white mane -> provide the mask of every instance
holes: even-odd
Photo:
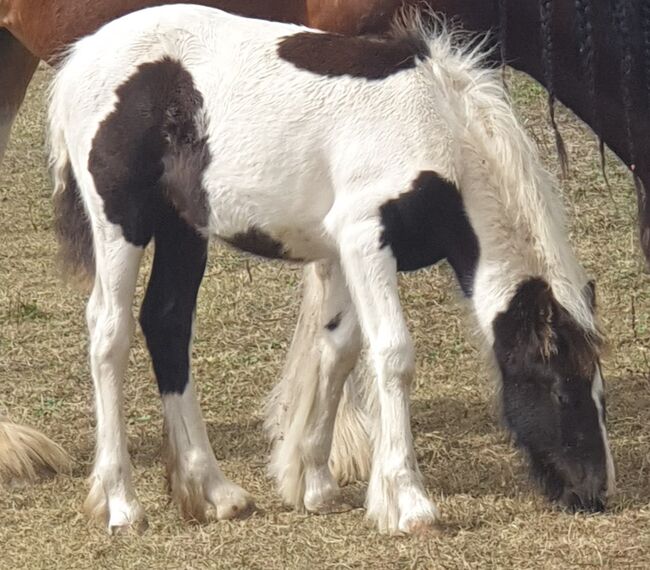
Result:
[[[522,277],[539,276],[547,280],[556,298],[585,330],[595,334],[597,328],[592,311],[583,293],[587,279],[568,242],[563,206],[556,180],[544,167],[536,147],[513,112],[513,105],[503,83],[499,70],[487,68],[486,60],[490,53],[487,43],[490,36],[481,36],[472,41],[467,33],[450,28],[443,20],[432,15],[433,25],[427,25],[417,10],[409,9],[402,12],[395,25],[395,34],[416,35],[427,43],[431,54],[425,65],[432,72],[434,86],[443,94],[439,99],[450,104],[448,116],[460,122],[453,130],[464,134],[460,154],[457,158],[457,179],[468,213],[482,246],[476,282],[496,289],[486,296],[486,305],[493,307],[495,298],[510,298],[518,281],[512,279],[512,272],[521,271]],[[506,282],[497,278],[507,268],[508,277]],[[492,322],[493,311],[488,311],[485,322]],[[512,256],[516,247],[522,255]],[[525,265],[520,267],[512,266],[523,261]]]

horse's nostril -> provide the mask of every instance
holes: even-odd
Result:
[[[563,500],[564,505],[570,512],[577,513],[581,512],[584,513],[602,513],[607,509],[604,500],[599,497],[582,497],[574,491],[569,491],[564,495]]]
[[[573,492],[569,492],[564,495],[563,502],[566,508],[571,512],[578,512],[584,509],[583,504],[580,496]]]
[[[601,513],[605,512],[606,508],[605,502],[599,498],[594,501],[594,507],[591,511],[597,513]]]

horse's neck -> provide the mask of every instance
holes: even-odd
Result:
[[[543,277],[552,288],[557,300],[583,324],[590,326],[591,314],[580,293],[587,279],[572,252],[564,226],[561,203],[553,189],[552,182],[534,155],[526,153],[513,159],[511,167],[496,155],[508,156],[508,148],[499,150],[492,157],[485,141],[468,140],[460,159],[462,168],[459,182],[466,211],[478,239],[480,254],[473,281],[471,300],[481,330],[490,343],[492,339],[492,323],[497,313],[505,310],[518,285],[529,277]]]
[[[490,180],[490,173],[480,166],[479,161],[473,161],[473,167],[466,165],[460,183],[466,210],[479,244],[479,260],[474,275],[471,300],[478,323],[482,332],[491,341],[492,323],[496,314],[504,310],[513,294],[518,283],[528,277],[545,275],[547,264],[534,245],[537,233],[531,225],[528,217],[517,212],[517,204],[504,195]]]
[[[498,195],[479,178],[481,171],[477,171],[476,185],[474,189],[464,181],[464,201],[479,243],[480,252],[473,283],[471,301],[480,329],[487,340],[492,342],[492,324],[496,315],[506,309],[518,286],[524,281],[532,277],[541,277],[548,283],[557,299],[582,323],[588,326],[591,319],[587,306],[580,297],[580,292],[587,280],[576,261],[566,240],[560,220],[549,220],[551,212],[542,205],[532,215],[545,215],[550,223],[545,226],[533,223],[531,215],[522,215],[519,209],[530,208],[530,204],[521,204]]]

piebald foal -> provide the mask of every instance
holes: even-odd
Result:
[[[546,482],[553,492],[588,508],[599,508],[613,475],[605,431],[598,357],[598,335],[586,279],[569,248],[552,182],[506,102],[498,75],[480,69],[481,49],[461,49],[448,33],[428,34],[417,26],[400,29],[389,39],[347,38],[289,25],[249,20],[202,7],[169,6],[145,10],[114,21],[73,47],[53,85],[50,109],[51,151],[60,234],[72,262],[95,270],[95,284],[87,307],[92,375],[96,390],[98,442],[87,509],[97,515],[106,513],[110,530],[139,524],[145,518],[132,484],[122,406],[122,382],[134,325],[131,307],[142,252],[150,241],[172,245],[178,235],[213,237],[264,257],[301,261],[327,260],[325,322],[320,381],[309,408],[287,418],[285,437],[277,440],[272,468],[284,498],[298,508],[325,512],[338,504],[337,487],[328,466],[333,424],[344,380],[358,358],[363,333],[367,339],[377,379],[378,414],[366,507],[368,516],[385,532],[415,532],[433,525],[437,511],[426,494],[416,462],[409,422],[409,390],[414,368],[413,348],[399,302],[396,274],[449,259],[502,373],[507,416],[523,440],[539,443],[540,433],[549,435],[532,461],[550,473]],[[176,353],[191,338],[193,322],[175,322],[178,309],[164,297],[165,282],[192,289],[200,275],[186,272],[185,252],[165,246],[166,264],[177,269],[150,282],[140,319],[147,343],[155,358],[170,451],[169,472],[173,496],[187,515],[203,520],[210,505],[219,519],[241,515],[253,505],[249,495],[222,475],[210,446],[190,377],[171,365],[181,358],[187,371],[189,355]],[[182,331],[182,339],[172,338],[168,330]]]

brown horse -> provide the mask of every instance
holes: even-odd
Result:
[[[628,166],[634,165],[634,171],[647,188],[650,183],[650,135],[648,95],[650,91],[650,8],[640,0],[615,0],[610,3],[581,0],[427,0],[431,8],[461,21],[466,28],[478,31],[497,30],[501,48],[495,54],[495,63],[505,62],[527,73],[547,87],[552,102],[555,97],[575,111]],[[6,146],[11,126],[39,60],[53,62],[62,48],[108,21],[133,10],[175,0],[95,0],[91,3],[83,0],[0,0],[0,160]],[[300,23],[346,34],[377,33],[387,29],[402,0],[203,0],[198,2],[244,15]],[[174,240],[173,254],[193,261],[195,267],[188,268],[196,277],[192,282],[161,290],[169,259],[164,250],[164,242],[157,243],[155,262],[145,304],[149,314],[159,306],[174,306],[179,313],[173,316],[179,324],[190,319],[205,262],[206,244],[190,232],[180,231]],[[646,256],[650,258],[650,206],[640,190],[639,199],[642,243]],[[187,354],[187,348],[158,346],[152,354],[156,371],[158,359]],[[0,419],[0,431],[11,441],[13,426]],[[189,363],[179,356],[178,373],[187,379]],[[306,289],[315,287],[313,275],[307,279]],[[31,460],[40,457],[36,452],[23,456]],[[317,303],[314,296],[302,311],[310,311],[309,303]],[[408,4],[421,4],[420,0],[404,0]],[[297,370],[296,366],[290,362],[287,370]],[[43,464],[54,463],[42,455]],[[147,314],[147,318],[163,318],[159,315]],[[0,446],[0,463],[4,460]]]

